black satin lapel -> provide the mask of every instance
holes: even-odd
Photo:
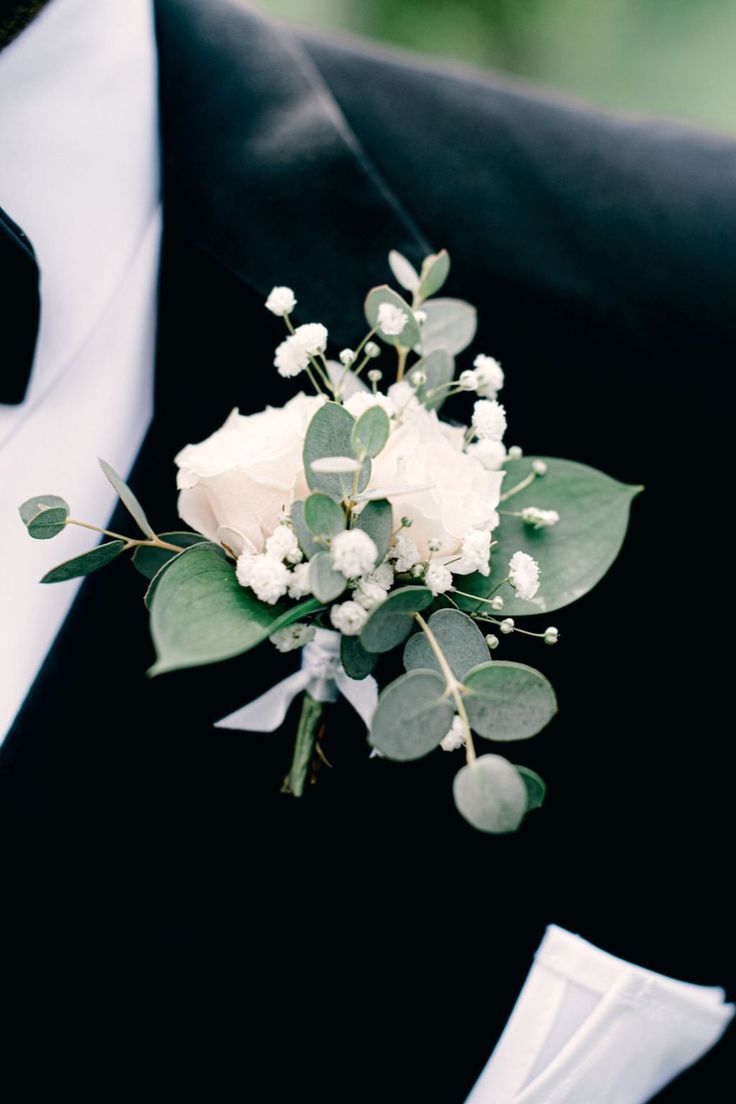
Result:
[[[395,247],[417,262],[432,248],[368,160],[324,80],[291,30],[271,22],[234,0],[156,0],[165,198],[168,219],[264,295],[274,284],[296,284],[299,320],[323,320],[338,341],[354,340],[356,319],[366,290],[387,278],[386,254]]]

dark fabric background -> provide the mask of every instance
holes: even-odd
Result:
[[[245,176],[231,184],[217,144],[232,117],[207,114],[210,88],[237,87],[233,66],[277,66],[260,20],[230,3],[160,3],[167,215],[161,289],[156,418],[130,479],[157,528],[176,527],[173,456],[182,444],[210,434],[237,403],[247,413],[293,393],[269,365],[281,325],[262,310],[263,288],[244,278],[252,243],[342,342],[361,319],[358,291],[383,278],[385,236],[400,225],[418,262],[421,237],[450,250],[454,263],[447,290],[479,305],[479,348],[499,356],[506,369],[510,438],[532,452],[573,457],[647,489],[634,503],[631,530],[619,561],[592,595],[549,618],[563,634],[556,649],[504,641],[503,651],[541,667],[558,690],[561,714],[517,755],[548,781],[548,802],[511,837],[488,837],[472,831],[455,813],[450,788],[458,758],[437,753],[411,766],[368,760],[364,733],[354,714],[339,704],[330,712],[326,751],[334,765],[301,802],[280,795],[295,718],[273,736],[212,730],[212,723],[294,668],[268,648],[222,665],[147,680],[152,654],[139,576],[121,563],[87,580],[0,759],[8,864],[22,866],[22,889],[10,893],[8,958],[27,979],[37,968],[54,985],[28,986],[15,1018],[37,1033],[46,1018],[65,1042],[62,1068],[83,1088],[191,1091],[206,1099],[293,1099],[463,1102],[506,1020],[547,922],[557,922],[615,953],[685,980],[734,986],[727,857],[730,853],[728,556],[724,515],[730,484],[730,412],[719,392],[733,366],[736,152],[723,140],[597,117],[476,76],[447,74],[329,40],[303,40],[376,175],[370,192],[343,151],[347,192],[333,181],[334,222],[298,205],[299,188],[317,193],[333,162],[303,158],[302,176],[273,177],[268,210]],[[718,1098],[734,1067],[726,1043],[657,1098],[670,1103]],[[225,210],[204,220],[196,190],[209,174],[222,185]],[[229,141],[247,159],[275,157],[268,147]],[[63,494],[63,460],[50,457],[50,489]],[[245,99],[241,116],[257,117],[264,104]],[[196,96],[182,79],[196,58]]]

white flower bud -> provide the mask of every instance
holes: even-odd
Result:
[[[377,550],[375,542],[365,531],[358,529],[341,531],[333,538],[331,546],[331,557],[334,568],[348,578],[366,575],[376,566]]]
[[[424,324],[428,318],[426,311],[420,309],[415,311],[414,314],[415,319],[420,326]]]
[[[411,383],[416,389],[426,383],[427,379],[426,373],[420,369],[417,369],[411,373],[409,377]]]
[[[496,595],[490,599],[490,603],[492,608],[497,612],[502,610],[504,606],[504,598],[500,595]]]
[[[377,369],[370,369],[367,374],[368,380],[372,383],[378,383],[383,378],[383,374],[381,370]]]
[[[371,358],[374,358],[379,356],[381,352],[380,346],[376,342],[370,341],[366,343],[364,350],[365,355]]]
[[[504,374],[500,364],[495,358],[480,353],[473,362],[476,373],[478,392],[482,398],[495,399],[497,392],[503,387],[504,379]]]
[[[521,459],[523,455],[523,451],[521,447],[516,445],[509,447],[507,456],[509,460],[516,460]]]
[[[485,636],[486,644],[490,650],[494,650],[498,647],[500,642],[498,636],[490,633]]]
[[[559,631],[555,626],[550,626],[545,630],[544,637],[544,642],[549,645],[557,644],[559,637]]]
[[[444,593],[453,587],[453,578],[450,569],[446,566],[435,561],[429,564],[424,577],[425,584],[431,591],[434,596]],[[412,573],[418,569],[415,567]]]
[[[465,745],[466,739],[465,729],[462,721],[458,714],[453,719],[452,725],[450,729],[440,742],[441,750],[450,752],[459,749]]]
[[[339,354],[339,360],[344,367],[349,367],[354,361],[356,356],[355,351],[349,348],[344,348]]]
[[[464,370],[459,377],[459,383],[462,389],[466,391],[477,391],[478,383],[476,373],[472,370]]]
[[[528,554],[520,550],[514,553],[509,562],[509,581],[516,591],[517,597],[523,600],[531,600],[536,594],[539,588],[539,582],[540,570],[538,562]]]
[[[307,323],[297,327],[294,336],[300,343],[307,354],[313,356],[324,353],[327,344],[328,332],[325,326],[320,323]]]
[[[285,653],[302,647],[315,637],[315,627],[301,622],[295,622],[289,626],[274,633],[269,638],[279,652]]]
[[[357,601],[347,601],[341,604],[333,605],[330,611],[330,618],[333,625],[336,630],[347,636],[359,635],[368,620],[369,613]]]
[[[413,579],[422,579],[424,576],[424,568],[421,563],[417,563],[411,567],[410,574]]]
[[[504,634],[509,634],[513,632],[515,627],[515,621],[511,618],[506,618],[500,623],[499,627],[500,631]]]
[[[541,476],[545,475],[548,471],[548,467],[547,463],[543,460],[539,459],[535,459],[532,463],[532,469],[536,475]]]
[[[299,599],[311,593],[311,588],[309,580],[309,570],[310,566],[308,562],[304,562],[296,565],[292,572],[289,575],[288,596],[293,599]]]
[[[406,312],[393,304],[388,302],[384,302],[379,305],[377,316],[377,324],[382,333],[388,336],[399,336],[404,329],[408,319]]]
[[[402,516],[401,521],[401,526],[405,528],[410,528],[413,523],[412,519],[406,516]]]
[[[560,516],[558,512],[554,510],[547,510],[534,506],[527,506],[521,512],[522,520],[528,525],[535,529],[539,529],[553,526],[559,522]]]
[[[270,292],[265,302],[266,308],[275,315],[282,317],[292,312],[297,302],[292,289],[285,286],[276,286]]]
[[[428,541],[428,548],[430,552],[436,552],[441,549],[442,543],[440,539],[436,537],[431,537]]]
[[[478,437],[499,441],[503,438],[507,425],[504,407],[494,400],[481,399],[475,402],[472,420],[472,424]]]

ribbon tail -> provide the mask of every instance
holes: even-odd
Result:
[[[283,723],[290,704],[299,692],[306,689],[311,677],[305,670],[301,670],[286,678],[257,698],[224,718],[216,722],[214,727],[259,732],[270,732],[275,730]]]
[[[357,712],[367,727],[370,727],[377,706],[378,696],[378,688],[375,678],[371,675],[361,680],[351,679],[341,668],[335,674],[335,681],[338,688],[341,693]]]

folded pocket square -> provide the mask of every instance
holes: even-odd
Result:
[[[549,925],[506,1028],[465,1104],[643,1104],[717,1042],[734,1014],[734,1005],[726,1004],[724,990],[680,982],[619,959],[555,925]]]

